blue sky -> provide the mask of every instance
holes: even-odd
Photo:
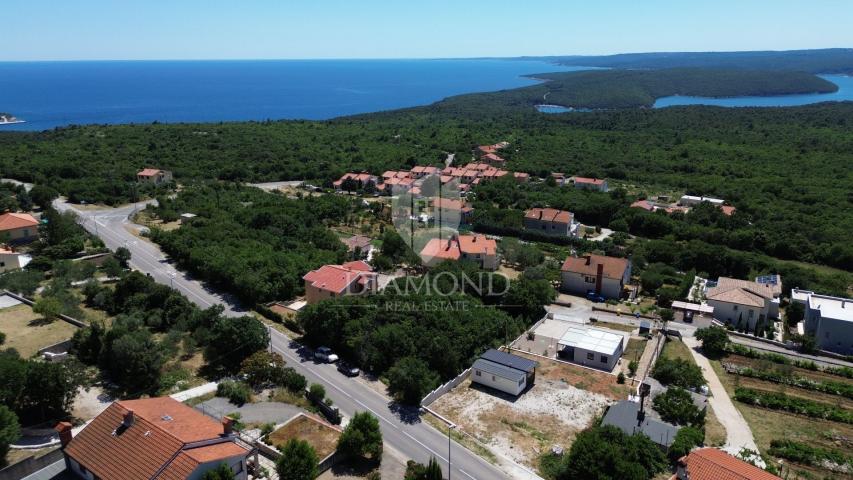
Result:
[[[329,0],[1,0],[0,9],[3,37],[0,47],[0,60],[337,58],[414,58],[583,54],[659,51],[703,51],[853,47],[853,2],[846,0],[707,0],[697,7],[696,1],[638,0],[431,0],[427,1]]]

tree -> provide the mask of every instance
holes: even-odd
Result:
[[[668,422],[680,425],[687,425],[697,427],[703,426],[705,421],[705,411],[700,409],[694,404],[693,399],[689,392],[679,387],[671,386],[663,393],[656,396],[653,401],[654,408],[660,414],[662,419]]]
[[[58,317],[62,310],[63,306],[59,299],[52,297],[43,297],[36,301],[32,308],[33,312],[42,316],[45,321],[53,321]]]
[[[82,373],[79,369],[79,362],[67,361],[63,363],[51,363],[35,360],[26,361],[26,382],[18,411],[26,418],[36,422],[65,416],[70,410],[79,387],[82,383],[83,379]]]
[[[389,384],[387,389],[397,400],[410,405],[419,405],[423,397],[440,383],[438,377],[423,360],[413,357],[404,357],[397,361],[387,374]]]
[[[6,462],[6,456],[9,450],[9,446],[12,442],[17,441],[20,436],[20,427],[17,415],[11,409],[5,405],[0,404],[0,467],[5,466]]]
[[[427,465],[425,466],[410,459],[407,463],[404,480],[443,480],[444,478],[440,467],[435,457],[431,457]]]
[[[107,361],[111,379],[123,387],[127,393],[153,393],[159,384],[161,370],[166,360],[164,352],[160,345],[148,330],[142,329],[125,333],[111,342]]]
[[[674,311],[668,308],[663,308],[659,310],[659,314],[660,316],[662,321],[666,323],[672,321],[674,318]]]
[[[582,479],[587,480],[648,480],[667,467],[666,457],[656,444],[643,434],[627,435],[613,425],[604,427],[592,427],[578,434],[568,454],[564,455],[554,474],[556,480]]]
[[[309,388],[308,396],[311,400],[318,403],[323,402],[326,396],[325,388],[320,384],[312,383]]]
[[[375,462],[381,461],[383,446],[382,437],[379,424],[378,419],[369,412],[359,412],[354,415],[339,439],[337,450],[355,456],[367,458]]]
[[[129,262],[131,258],[131,254],[130,250],[124,247],[119,247],[112,256],[118,261],[122,268],[128,268],[129,266],[128,262]]]
[[[668,451],[668,456],[671,462],[675,462],[680,458],[688,454],[694,447],[702,445],[704,441],[704,434],[701,429],[688,426],[685,426],[679,429]]]
[[[27,361],[20,358],[14,350],[8,350],[4,351],[0,351],[0,379],[0,405],[5,405],[17,410],[26,386],[27,372]]]
[[[240,373],[245,375],[247,383],[253,387],[257,388],[268,385],[278,385],[282,384],[283,378],[283,370],[285,363],[281,355],[263,350],[259,350],[244,360],[241,365]]]
[[[210,332],[210,337],[204,352],[205,359],[211,364],[219,366],[228,371],[236,371],[243,360],[258,351],[266,348],[269,342],[269,335],[265,326],[259,321],[251,317],[218,317],[214,322]]]
[[[697,388],[706,383],[700,367],[694,363],[680,358],[674,358],[660,357],[657,361],[652,371],[652,376],[665,385],[674,385],[686,388]]]
[[[710,357],[720,358],[725,352],[728,341],[728,334],[724,328],[715,326],[697,329],[694,336],[702,342],[702,348],[704,353]]]
[[[120,277],[123,271],[122,267],[119,261],[113,257],[109,257],[102,263],[101,267],[105,274],[109,277],[115,278]]]
[[[626,380],[626,378],[623,372],[620,371],[618,375],[617,376],[617,383],[620,384],[624,384]]]
[[[635,360],[631,360],[628,365],[629,373],[630,376],[633,377],[636,375],[637,370],[639,366],[639,363]]]
[[[236,477],[233,471],[226,463],[220,463],[216,468],[212,470],[207,470],[201,478],[201,480],[232,480]]]
[[[318,459],[316,453],[311,445],[305,441],[297,439],[291,439],[284,445],[278,447],[282,454],[276,462],[276,470],[281,480],[314,480],[318,474]]]
[[[550,304],[556,297],[556,292],[548,280],[534,280],[523,277],[521,279],[511,282],[509,290],[505,296],[503,302],[507,307],[504,308],[512,314],[520,315],[529,320],[541,318],[545,314],[544,305]]]
[[[38,184],[35,184],[29,193],[30,197],[34,203],[44,209],[46,209],[50,207],[54,199],[58,198],[59,194],[56,190],[50,187]]]
[[[794,328],[799,322],[803,320],[805,311],[805,307],[803,303],[797,302],[792,302],[785,308],[785,321],[788,328]]]

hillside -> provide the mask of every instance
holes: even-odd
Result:
[[[730,52],[675,52],[633,53],[602,56],[568,56],[546,57],[525,57],[540,59],[565,65],[633,69],[661,69],[687,67],[751,69],[799,71],[814,73],[853,73],[853,49],[845,48],[811,50]]]
[[[751,70],[682,68],[661,70],[607,70],[538,74],[531,77],[547,80],[543,84],[507,91],[494,95],[495,101],[518,106],[546,103],[586,109],[605,109],[651,107],[657,98],[674,95],[714,97],[761,96],[783,95],[802,93],[828,93],[837,91],[838,87],[833,83],[811,74],[799,72],[780,72]]]

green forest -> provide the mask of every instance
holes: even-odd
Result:
[[[600,70],[538,74],[530,76],[547,81],[539,85],[513,90],[512,101],[532,105],[542,103],[555,104],[577,108],[596,109],[651,107],[657,98],[675,95],[711,97],[761,96],[803,93],[828,93],[837,91],[838,87],[833,83],[811,74],[803,72],[777,72],[753,70],[681,68],[660,70]]]
[[[814,73],[853,73],[853,48],[832,48],[826,49],[778,51],[718,52],[679,52],[633,53],[599,56],[526,57],[567,65],[631,69],[659,69],[685,67],[712,68],[730,68],[799,71]]]
[[[134,176],[137,169],[150,165],[173,170],[178,182],[185,184],[209,180],[263,181],[304,179],[326,184],[347,170],[381,171],[420,164],[438,164],[449,152],[466,159],[475,145],[507,140],[513,145],[503,152],[508,168],[543,177],[553,171],[608,178],[614,186],[623,185],[634,194],[670,191],[724,198],[742,214],[741,226],[732,231],[719,219],[707,218],[712,224],[690,227],[688,237],[680,233],[681,219],[648,218],[641,213],[621,213],[627,200],[609,201],[593,215],[580,214],[588,221],[604,226],[622,216],[630,232],[655,237],[674,234],[787,259],[850,268],[850,234],[853,230],[853,169],[852,103],[831,103],[789,108],[721,108],[701,106],[585,112],[549,116],[515,103],[518,90],[453,97],[429,106],[315,122],[295,121],[200,124],[164,124],[72,127],[43,132],[3,132],[0,136],[0,167],[6,176],[54,188],[74,201],[114,204],[157,193],[138,188]],[[557,197],[534,191],[525,202],[554,204],[581,211],[586,200],[565,194]],[[650,232],[660,223],[664,230]]]

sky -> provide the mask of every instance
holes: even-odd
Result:
[[[538,56],[663,51],[726,51],[803,49],[853,46],[853,0],[706,0],[702,2],[665,0],[432,0],[416,2],[405,0],[0,0],[0,21],[4,38],[0,42],[0,61],[69,60],[391,58],[440,58]]]

